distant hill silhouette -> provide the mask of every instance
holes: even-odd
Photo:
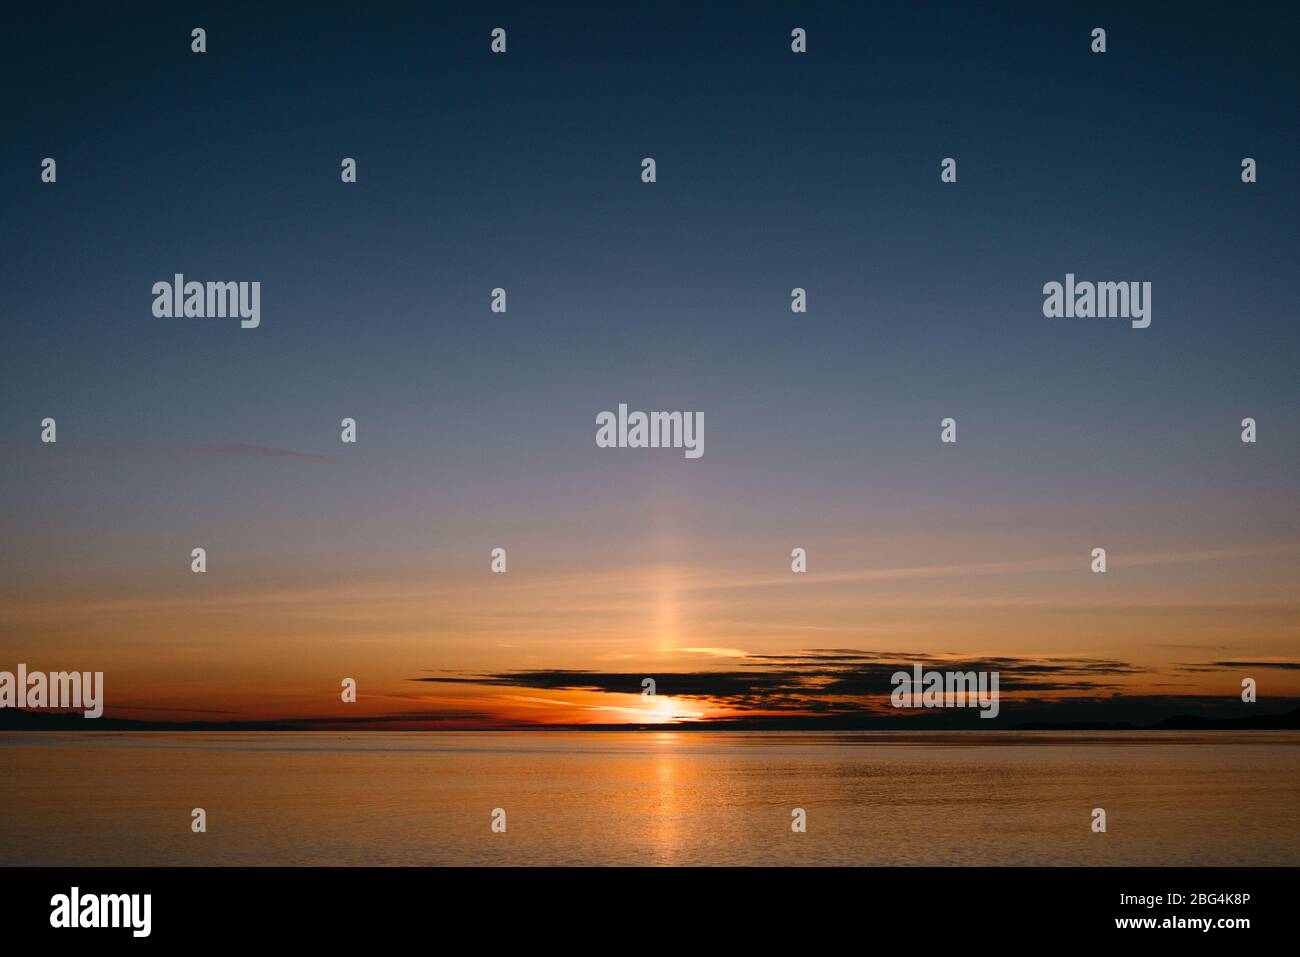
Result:
[[[7,708],[0,710],[0,731],[58,731],[75,732],[96,731],[101,732],[144,731],[263,731],[294,730],[290,726],[277,722],[161,722],[103,717],[96,719],[87,719],[79,712],[33,711]]]
[[[1151,730],[1300,730],[1300,708],[1280,715],[1266,715],[1230,718],[1209,718],[1187,715],[1171,716],[1153,726]]]
[[[1033,722],[1014,725],[1006,730],[1029,731],[1041,730],[1050,731],[1112,731],[1133,730],[1156,731],[1251,730],[1300,730],[1300,708],[1281,714],[1226,718],[1220,718],[1192,715],[1178,715],[1165,718],[1153,724],[1137,725],[1127,722],[1115,723],[1093,722]]]
[[[402,730],[336,718],[314,718],[261,721],[181,722],[147,721],[106,717],[87,719],[78,712],[41,712],[18,709],[0,709],[0,731],[92,732],[168,731],[223,732],[327,731]],[[1283,713],[1228,717],[1210,717],[1198,715],[1173,715],[1152,723],[1082,721],[983,722],[974,713],[963,729],[991,731],[1181,731],[1300,730],[1300,707]],[[859,715],[761,717],[684,723],[670,726],[676,731],[816,731],[820,730],[897,731],[955,730],[954,725],[866,713]],[[664,730],[663,724],[588,724],[584,725],[497,725],[490,730],[562,730],[609,731]]]

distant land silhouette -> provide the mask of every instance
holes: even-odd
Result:
[[[987,731],[1237,731],[1300,730],[1300,706],[1281,713],[1222,717],[1178,713],[1151,723],[1088,721],[981,721],[976,713],[947,711],[914,712],[903,718],[864,712],[859,715],[750,717],[733,720],[713,720],[676,723],[562,724],[499,724],[470,728],[453,726],[440,728],[436,719],[421,727],[392,727],[393,723],[420,724],[422,719],[410,715],[361,717],[354,719],[327,717],[249,721],[179,722],[151,721],[105,717],[88,721],[80,712],[39,712],[20,709],[0,709],[0,732],[43,731],[73,732],[188,731],[200,732],[395,731],[481,730],[486,731],[801,731],[895,731],[904,732],[970,730]]]

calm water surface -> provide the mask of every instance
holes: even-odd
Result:
[[[693,732],[535,733],[130,733],[0,734],[0,864],[90,865],[509,865],[607,864],[907,865],[1300,865],[1300,733],[1137,733],[805,734]],[[1089,826],[1093,807],[1106,808],[1109,832],[1094,835]],[[489,816],[499,806],[507,811],[508,832],[492,834]],[[191,809],[207,809],[208,833],[191,833]],[[791,808],[807,810],[808,833],[791,833]]]

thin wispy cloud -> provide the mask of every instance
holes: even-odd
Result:
[[[48,448],[10,444],[0,445],[0,455],[38,457],[44,460],[72,464],[135,461],[157,462],[162,460],[209,459],[273,459],[323,463],[340,462],[340,457],[291,449],[246,443],[202,444],[177,443],[171,444],[116,443],[112,444],[89,442],[74,446],[58,445]]]

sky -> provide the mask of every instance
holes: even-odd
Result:
[[[1103,718],[1141,719],[1235,703],[1243,675],[1257,678],[1263,707],[1300,700],[1300,410],[1296,382],[1297,63],[1275,8],[1077,4],[661,4],[324,7],[308,16],[251,4],[166,6],[140,21],[100,8],[57,4],[17,14],[0,57],[5,103],[0,421],[0,666],[104,671],[107,715],[161,720],[306,718],[397,727],[477,727],[889,716],[887,672],[919,662],[997,665],[1011,703],[1083,702]],[[178,273],[197,280],[261,282],[261,324],[153,317],[151,286]],[[706,453],[597,448],[595,415],[619,407],[702,412]],[[1078,278],[1152,282],[1152,323],[1044,318],[1042,285]],[[339,442],[341,418],[356,418],[357,444]],[[340,702],[341,678],[357,679],[358,702]],[[808,30],[808,53],[790,52],[793,27]],[[1107,53],[1089,52],[1094,26],[1107,28]],[[790,312],[793,287],[808,290],[808,313]],[[492,548],[507,549],[507,574],[489,571]],[[495,26],[508,30],[507,54],[489,52]],[[1258,160],[1258,183],[1240,182],[1244,156]],[[357,183],[340,182],[341,158],[357,159]],[[939,420],[952,416],[959,441],[940,443]],[[508,290],[507,313],[489,311],[492,288]],[[790,572],[793,547],[807,549],[808,573]],[[207,29],[207,53],[189,52],[194,26]],[[942,158],[957,159],[957,183],[940,183]],[[208,572],[190,573],[193,547],[207,549]],[[1244,416],[1257,419],[1258,442],[1240,442]],[[44,417],[57,419],[57,443],[39,441]],[[58,160],[56,184],[39,180],[45,156]],[[1097,546],[1107,548],[1107,574],[1089,570]],[[641,182],[642,158],[656,159],[657,182]]]

